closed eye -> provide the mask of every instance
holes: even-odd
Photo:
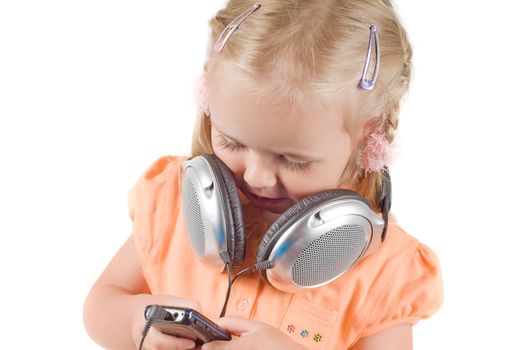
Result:
[[[303,172],[308,171],[312,162],[311,161],[293,160],[289,159],[286,155],[279,155],[278,157],[280,162],[289,170],[297,172]],[[245,146],[235,142],[233,142],[220,135],[218,135],[219,146],[223,149],[233,152],[242,151],[246,149]]]
[[[303,172],[308,170],[312,162],[308,161],[294,161],[289,159],[285,156],[281,155],[280,159],[288,169],[297,172]]]
[[[223,136],[219,136],[219,144],[221,148],[226,149],[233,152],[233,151],[237,151],[241,150],[245,148],[246,147],[242,145],[228,140],[224,137]]]

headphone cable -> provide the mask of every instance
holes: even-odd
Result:
[[[230,295],[232,285],[237,278],[250,271],[258,270],[271,269],[274,265],[272,261],[268,260],[262,262],[256,263],[244,269],[239,272],[232,278],[232,272],[230,260],[225,254],[221,254],[224,261],[227,270],[228,278],[228,286],[225,299],[222,310],[220,314],[220,318],[225,316],[226,309]],[[154,318],[149,316],[146,321],[142,334],[142,338],[138,350],[142,350],[143,344],[146,337],[153,323]]]
[[[230,262],[226,262],[226,266],[228,275],[228,286],[225,299],[222,310],[220,314],[220,318],[225,316],[226,309],[230,295],[232,285],[237,278],[250,271],[259,270],[271,269],[274,265],[272,261],[267,260],[262,262],[256,263],[240,271],[232,279],[232,272]]]
[[[220,314],[220,318],[224,316],[226,311],[226,307],[230,296],[231,288],[233,281],[231,278],[232,277],[232,273],[230,265],[230,263],[226,263],[227,272],[228,276],[228,285],[224,303]]]
[[[154,319],[152,318],[154,317],[148,317],[148,318],[143,329],[141,342],[140,343],[138,350],[142,350],[143,344],[146,337],[152,325]]]

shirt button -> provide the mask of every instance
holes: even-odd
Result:
[[[249,305],[249,301],[247,296],[244,296],[239,298],[236,304],[236,310],[240,312],[244,311],[248,306]]]

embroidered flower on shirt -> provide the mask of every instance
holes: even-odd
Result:
[[[287,331],[290,333],[294,333],[295,329],[295,326],[291,324],[290,323],[287,327]]]
[[[308,337],[309,333],[307,330],[303,329],[300,334],[301,336],[301,337],[305,338]]]
[[[322,340],[322,336],[321,335],[317,333],[317,335],[316,333],[313,339],[315,342],[320,342]]]

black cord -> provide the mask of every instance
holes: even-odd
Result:
[[[232,279],[231,281],[232,273],[230,263],[226,263],[227,272],[228,276],[228,285],[225,299],[223,307],[220,314],[220,318],[224,316],[226,311],[226,307],[230,296],[231,288],[233,281]]]
[[[232,285],[237,278],[250,271],[256,270],[260,270],[272,268],[275,265],[271,261],[267,260],[267,261],[260,262],[250,266],[244,269],[239,272],[231,279],[232,273],[231,275],[231,270],[230,263],[226,263],[227,270],[228,274],[228,286],[224,303],[222,310],[220,314],[220,318],[225,316],[226,309],[230,295]]]
[[[256,269],[256,264],[254,265],[252,265],[242,270],[236,274],[232,281],[233,284],[234,282],[237,278],[250,271],[252,271]]]
[[[383,230],[381,236],[381,242],[384,242],[388,226],[389,212],[391,208],[392,196],[391,179],[389,170],[386,166],[381,170],[382,178],[382,185],[380,197],[380,203],[378,203],[379,208],[381,209],[382,215],[384,221],[384,225]]]
[[[147,320],[143,329],[142,336],[143,334],[138,350],[142,350],[143,344],[146,337],[151,327],[153,322],[153,318],[149,317]]]

